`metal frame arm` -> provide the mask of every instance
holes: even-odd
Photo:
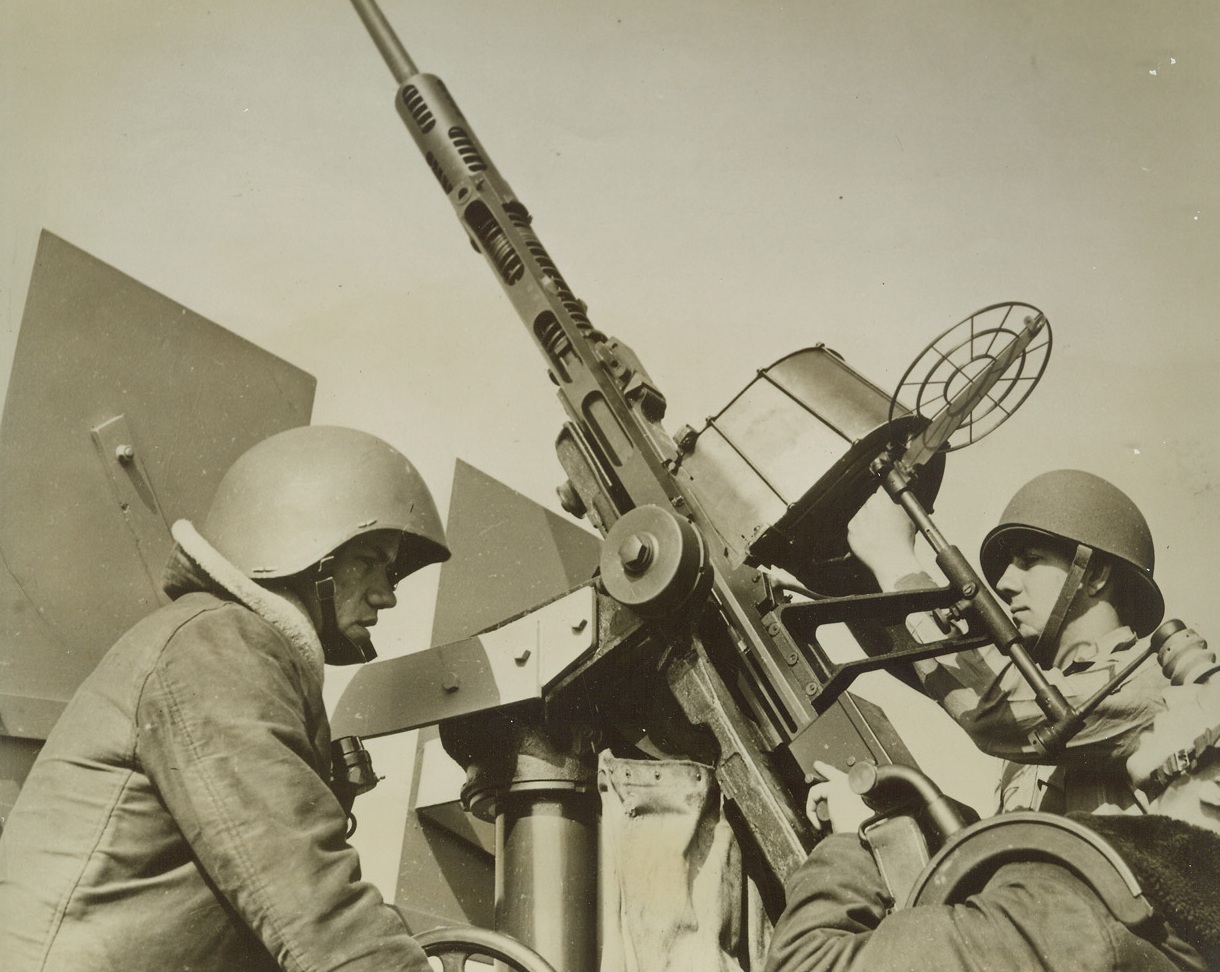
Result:
[[[967,607],[967,612],[978,620],[996,646],[1008,655],[1034,692],[1037,703],[1047,717],[1057,723],[1071,718],[1073,710],[1057,687],[1050,684],[1041,668],[1031,659],[1014,624],[985,586],[959,549],[949,543],[934,524],[911,488],[910,478],[900,467],[881,458],[874,466],[892,500],[900,504],[934,552],[937,564],[944,573],[952,587],[960,593]]]

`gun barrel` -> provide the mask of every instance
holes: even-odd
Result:
[[[376,0],[352,0],[353,5],[398,84],[402,84],[409,78],[417,74],[418,70],[377,4]]]

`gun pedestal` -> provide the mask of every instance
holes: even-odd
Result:
[[[568,727],[554,728],[531,712],[494,710],[443,724],[441,736],[446,750],[468,773],[461,800],[471,813],[496,825],[495,896],[495,928],[539,952],[559,972],[584,972],[597,966],[598,801],[595,764],[588,734]]]

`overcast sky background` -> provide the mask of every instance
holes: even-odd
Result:
[[[1044,381],[1016,417],[980,444],[950,457],[936,521],[970,556],[1014,490],[1033,474],[1064,466],[1088,469],[1117,482],[1144,509],[1155,534],[1168,611],[1218,637],[1216,513],[1220,276],[1220,7],[1211,2],[901,2],[525,2],[384,0],[382,7],[420,68],[441,75],[504,175],[535,217],[535,229],[597,326],[633,346],[670,402],[667,426],[700,425],[764,366],[795,349],[824,341],[879,386],[892,387],[927,342],[974,310],[1001,300],[1029,301],[1047,313],[1056,344]],[[318,376],[315,423],[352,424],[384,436],[417,461],[445,510],[454,460],[460,457],[552,508],[561,472],[551,447],[563,417],[537,351],[489,271],[471,249],[393,108],[394,83],[349,3],[7,0],[0,9],[0,363],[12,358],[39,231],[45,227],[133,277]],[[890,711],[923,763],[950,789],[986,804],[991,770],[935,709],[900,701]],[[378,628],[383,655],[428,644],[434,572],[407,587],[398,620]],[[362,827],[364,841],[382,840],[387,875],[400,825]],[[385,807],[402,794],[401,776],[378,791]]]

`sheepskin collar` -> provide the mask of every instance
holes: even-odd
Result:
[[[177,543],[166,567],[163,588],[169,597],[176,598],[193,591],[209,590],[235,599],[270,623],[286,636],[321,683],[324,676],[324,657],[323,650],[313,625],[297,606],[285,598],[261,586],[244,575],[203,537],[188,520],[174,522],[170,532]]]

